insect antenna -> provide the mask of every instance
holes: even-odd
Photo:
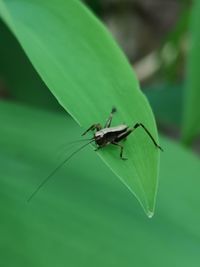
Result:
[[[44,179],[30,196],[27,200],[27,202],[30,202],[32,199],[38,192],[50,179],[62,166],[76,154],[88,145],[94,141],[94,138],[90,139],[90,142],[87,143],[82,146],[73,152],[57,166],[48,176]]]
[[[60,144],[59,151],[62,149],[63,152],[66,148],[67,149],[73,147],[77,144],[88,141],[93,140],[90,138],[86,139],[80,139],[69,142],[61,145]]]
[[[82,142],[86,141],[90,141],[91,139],[92,138],[88,139],[80,139],[76,140],[66,143],[66,146],[69,145]]]

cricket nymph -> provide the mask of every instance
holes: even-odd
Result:
[[[121,141],[126,139],[126,137],[139,127],[142,127],[143,129],[152,141],[156,148],[157,148],[161,150],[163,149],[158,145],[153,137],[146,127],[141,123],[136,123],[133,127],[129,127],[126,125],[122,124],[114,127],[110,127],[112,120],[113,114],[116,112],[116,108],[113,108],[107,121],[106,122],[104,127],[103,127],[98,123],[99,124],[94,124],[87,129],[82,135],[84,135],[91,130],[92,131],[96,130],[93,137],[94,138],[82,140],[77,140],[77,142],[82,141],[90,141],[85,144],[73,152],[56,167],[39,185],[33,192],[30,196],[27,201],[29,202],[37,193],[59,169],[69,160],[76,154],[94,141],[97,146],[96,150],[97,150],[104,147],[108,145],[114,145],[120,147],[120,158],[124,160],[127,159],[123,157],[123,145],[118,143]]]
[[[136,123],[133,127],[129,127],[126,125],[121,125],[113,127],[110,127],[112,121],[113,115],[116,111],[116,108],[113,108],[107,121],[106,122],[104,127],[103,127],[98,123],[99,124],[94,124],[87,129],[82,135],[85,135],[87,132],[97,130],[95,131],[93,141],[96,143],[97,147],[96,151],[97,150],[101,148],[110,144],[120,147],[120,158],[123,159],[127,159],[123,157],[123,147],[119,142],[123,140],[136,129],[139,127],[142,127],[144,131],[145,131],[156,147],[162,150],[162,148],[158,145],[153,137],[146,127],[141,123]]]

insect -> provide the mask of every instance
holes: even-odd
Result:
[[[93,137],[89,139],[84,139],[73,142],[72,143],[84,141],[90,141],[85,144],[76,150],[63,161],[45,178],[31,195],[28,199],[28,203],[36,194],[47,182],[57,171],[59,169],[70,159],[76,154],[88,145],[92,143],[93,141],[96,145],[96,147],[95,151],[96,151],[108,145],[114,145],[119,147],[120,149],[120,157],[122,160],[126,160],[128,158],[123,157],[123,150],[124,148],[122,144],[120,144],[120,141],[125,140],[127,137],[129,135],[135,130],[140,127],[144,130],[155,146],[157,148],[163,151],[163,150],[157,143],[147,128],[141,123],[137,123],[132,127],[130,127],[124,124],[113,127],[110,127],[112,122],[113,116],[113,115],[116,111],[116,108],[112,108],[111,112],[103,128],[99,123],[91,125],[82,135],[82,136],[86,135],[89,131],[95,131]]]

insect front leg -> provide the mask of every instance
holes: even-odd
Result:
[[[90,131],[97,130],[98,131],[102,129],[102,126],[98,123],[99,124],[94,124],[89,127],[82,135],[83,136]]]
[[[104,128],[109,128],[111,124],[113,116],[113,115],[116,111],[116,108],[113,107],[109,117],[108,120],[107,120],[105,125]]]
[[[116,146],[120,147],[120,158],[123,160],[127,160],[127,158],[124,158],[123,155],[123,151],[124,147],[116,142],[112,141],[114,142],[110,143]]]

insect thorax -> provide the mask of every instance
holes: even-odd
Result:
[[[118,137],[118,135],[126,131],[128,127],[125,125],[119,125],[119,126],[107,128],[102,129],[96,132],[94,136],[95,140],[96,143],[101,146],[104,146],[111,143],[111,142],[115,140],[116,137]]]

